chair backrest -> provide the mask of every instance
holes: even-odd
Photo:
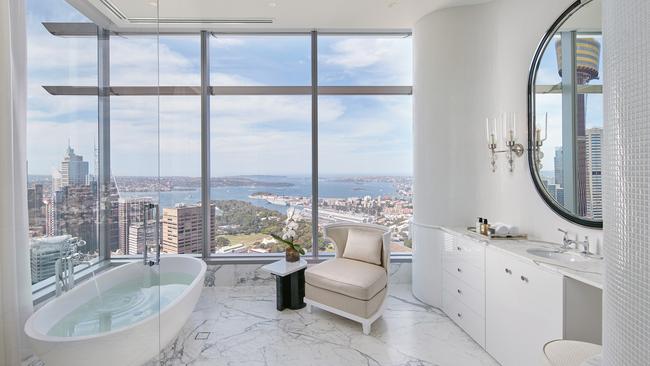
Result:
[[[382,251],[381,255],[382,261],[382,267],[388,272],[390,265],[390,231],[387,227],[373,224],[357,223],[335,223],[324,226],[324,236],[333,241],[335,248],[335,253],[336,257],[342,257],[347,241],[349,229],[357,229],[376,233],[382,240]]]

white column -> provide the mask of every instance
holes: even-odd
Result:
[[[604,242],[607,272],[605,282],[603,320],[603,341],[604,365],[619,366],[648,365],[650,358],[650,2],[646,0],[603,0],[603,9],[605,121],[604,126],[604,157],[605,161],[604,178]]]
[[[0,1],[0,91],[0,169],[0,365],[20,365],[20,361],[28,355],[23,328],[24,323],[32,310],[30,269],[28,241],[26,146],[26,54],[24,1],[20,0]]]

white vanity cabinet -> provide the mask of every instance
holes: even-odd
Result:
[[[446,233],[443,248],[443,285],[442,302],[445,313],[481,346],[485,348],[485,247],[483,243],[458,235],[453,235]]]
[[[502,366],[541,365],[543,358],[543,345],[549,341],[563,338],[563,278],[561,274],[543,270],[510,254],[504,253],[498,249],[488,247],[485,251],[486,260],[485,265],[486,287],[486,349]]]

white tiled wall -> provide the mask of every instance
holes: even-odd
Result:
[[[650,365],[650,0],[604,0],[603,9],[605,104],[605,204],[604,218],[605,232],[605,251],[607,270],[604,298],[604,364],[615,366]]]

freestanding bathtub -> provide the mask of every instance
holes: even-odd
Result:
[[[162,256],[159,266],[147,267],[140,261],[120,266],[99,275],[93,280],[86,281],[60,297],[51,301],[35,312],[25,324],[25,332],[31,341],[35,354],[49,366],[139,366],[157,356],[161,349],[171,343],[189,318],[200,296],[203,286],[206,264],[198,258],[182,256]]]

